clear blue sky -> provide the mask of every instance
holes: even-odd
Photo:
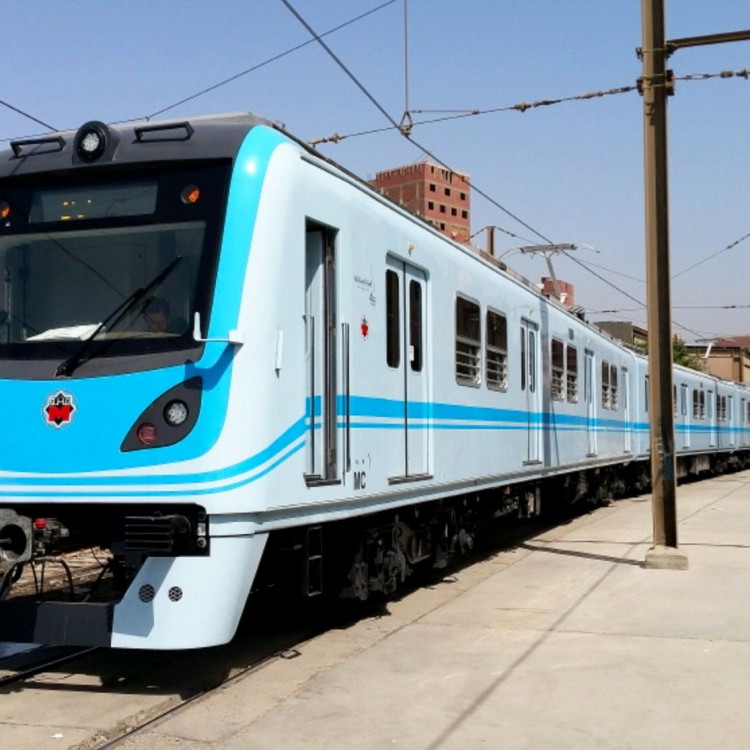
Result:
[[[47,2],[0,1],[3,17],[0,40],[5,66],[0,98],[58,129],[73,128],[92,118],[110,122],[148,115],[309,40],[309,34],[280,0],[158,0]],[[455,169],[469,173],[474,184],[553,242],[588,244],[574,255],[592,270],[641,301],[645,295],[643,207],[642,102],[637,92],[519,112],[504,112],[414,127],[413,138]],[[639,0],[408,0],[409,44],[409,105],[412,110],[487,109],[632,85],[642,70],[634,49],[642,44]],[[669,105],[672,272],[677,273],[750,233],[749,140],[750,80],[679,81]],[[163,117],[251,110],[284,123],[291,132],[306,140],[388,126],[389,122],[315,42],[209,93],[167,111]],[[405,109],[403,0],[399,0],[325,38],[327,44],[394,120],[399,121]],[[672,305],[750,305],[750,238],[673,281]],[[667,0],[667,36],[674,38],[750,28],[750,0]],[[421,159],[424,154],[391,130],[319,147],[323,153],[361,176]],[[617,315],[591,314],[590,319],[613,317],[645,324],[645,312],[632,301],[570,259],[555,257],[557,276],[576,285],[576,302],[589,310],[622,309]],[[497,237],[497,249],[512,266],[534,281],[547,272],[543,259],[523,256],[512,249],[542,240],[476,194],[472,206],[472,232],[495,223],[524,238]],[[679,51],[669,62],[677,76],[750,68],[750,41]],[[689,341],[701,336],[750,334],[750,310],[674,309],[675,329]],[[314,29],[320,34],[382,4],[386,0],[289,0]],[[1,140],[43,132],[43,127],[0,106]],[[415,122],[433,115],[412,115]]]

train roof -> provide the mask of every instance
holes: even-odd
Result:
[[[19,176],[42,172],[67,170],[89,166],[94,162],[80,146],[88,133],[103,139],[104,146],[95,159],[97,165],[149,161],[162,162],[188,158],[203,159],[233,159],[247,133],[255,126],[262,125],[282,130],[282,126],[252,112],[236,113],[160,121],[136,121],[109,125],[96,121],[91,121],[74,130],[59,131],[37,136],[12,140],[9,148],[0,152],[0,177]]]

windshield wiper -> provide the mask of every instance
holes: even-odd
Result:
[[[145,286],[137,289],[110,313],[67,359],[60,363],[55,372],[55,377],[70,376],[85,359],[87,360],[91,358],[86,356],[97,336],[111,324],[113,329],[119,321],[153,289],[162,283],[182,259],[182,256],[177,256],[170,264]]]

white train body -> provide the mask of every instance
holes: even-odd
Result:
[[[188,136],[144,143],[131,126],[105,131],[118,137],[117,149],[88,164],[76,158],[71,133],[52,157],[19,147],[8,153],[0,177],[0,200],[15,208],[8,192],[18,171],[28,183],[53,171],[85,181],[88,169],[103,181],[129,167],[198,166],[227,140],[228,191],[219,208],[215,265],[204,292],[182,309],[192,322],[166,360],[135,349],[110,357],[107,350],[91,352],[56,376],[52,367],[28,377],[17,366],[0,372],[0,385],[10,405],[5,425],[15,439],[0,461],[0,524],[28,529],[39,518],[76,519],[90,537],[98,513],[107,514],[112,552],[121,556],[120,517],[187,518],[183,548],[153,549],[141,539],[124,543],[130,572],[118,599],[101,603],[22,601],[11,596],[0,604],[0,638],[65,643],[100,643],[129,648],[181,649],[219,644],[231,639],[273,534],[314,530],[303,561],[310,593],[319,593],[325,529],[360,517],[356,534],[367,528],[367,518],[492,491],[528,511],[538,502],[541,483],[587,476],[590,490],[598,471],[638,467],[642,477],[649,458],[646,360],[572,315],[471,248],[455,244],[268,123],[252,118],[227,118],[171,125]],[[750,446],[750,390],[679,366],[675,368],[676,438],[680,474],[700,473],[729,458],[746,460]],[[166,409],[165,394],[194,381],[200,393],[194,424],[172,444],[145,446],[128,437],[149,408]],[[77,412],[69,425],[54,430],[39,417],[47,396],[71,393]],[[9,562],[29,565],[34,554],[22,546],[5,545]],[[361,567],[354,593],[362,596],[370,575]],[[10,247],[18,239],[12,228],[0,240]]]

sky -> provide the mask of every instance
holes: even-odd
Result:
[[[535,283],[548,272],[544,257],[521,253],[518,248],[550,242],[576,244],[576,250],[551,257],[557,277],[575,285],[575,300],[592,320],[627,320],[646,326],[642,100],[636,91],[518,111],[495,112],[421,124],[457,111],[487,110],[632,86],[643,71],[635,50],[642,44],[640,1],[629,0],[286,0],[318,35],[344,25],[322,38],[356,83],[281,0],[82,0],[25,2],[1,0],[0,48],[5,62],[0,101],[0,147],[6,148],[10,139],[47,132],[47,128],[5,105],[11,105],[54,129],[73,129],[91,119],[113,122],[149,116],[172,118],[251,110],[283,125],[306,142],[341,134],[341,142],[320,144],[319,151],[366,180],[379,171],[426,158],[418,145],[455,170],[468,173],[474,186],[492,199],[472,193],[471,228],[478,246],[485,246],[484,226],[497,225],[496,254]],[[739,77],[679,81],[682,76],[750,68],[750,41],[679,50],[668,61],[678,80],[669,104],[669,181],[673,327],[687,342],[750,333],[750,188],[747,177],[750,149],[746,123],[750,110],[750,80]],[[667,39],[750,29],[750,0],[666,0]],[[414,125],[409,141],[392,127],[408,109]],[[235,75],[235,79],[183,103],[176,104]]]

